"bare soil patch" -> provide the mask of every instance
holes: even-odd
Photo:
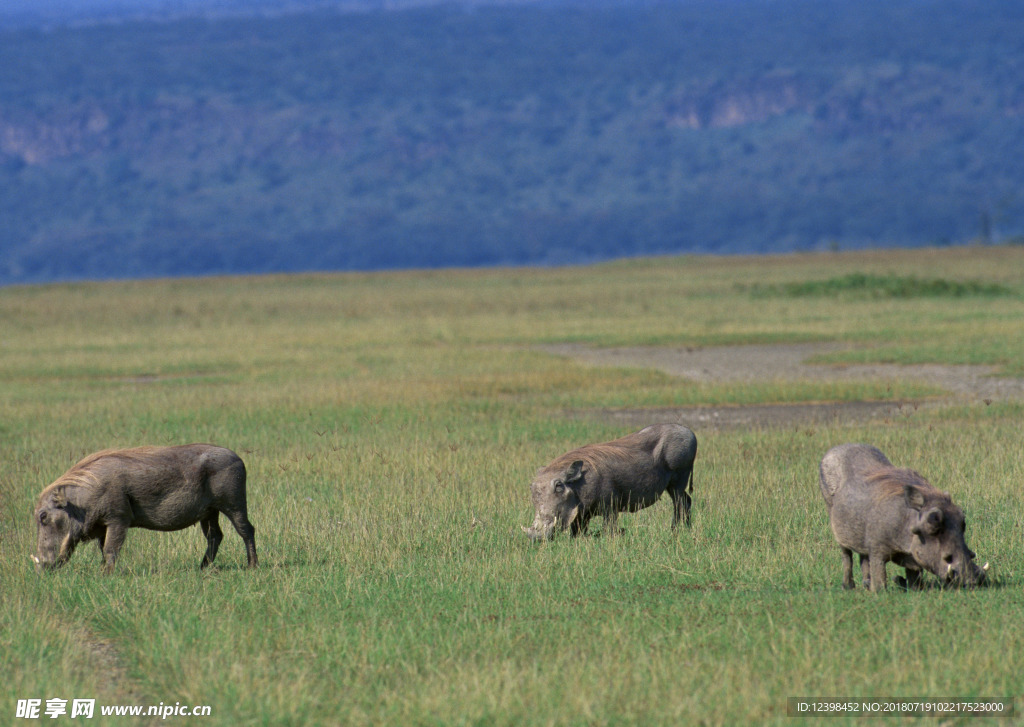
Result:
[[[881,364],[833,365],[812,364],[807,361],[817,355],[853,348],[842,344],[751,345],[701,348],[679,347],[645,347],[599,348],[578,344],[554,344],[541,347],[544,351],[592,365],[655,369],[693,381],[710,382],[749,382],[827,380],[914,380],[946,391],[950,395],[942,402],[923,402],[861,401],[857,402],[617,410],[606,410],[588,413],[632,425],[648,424],[654,417],[670,421],[693,422],[705,427],[754,426],[758,425],[777,426],[859,421],[907,416],[921,406],[951,401],[993,401],[1024,398],[1024,379],[997,377],[998,367],[936,364],[914,365]]]
[[[847,424],[877,419],[891,419],[908,416],[919,408],[918,402],[909,404],[871,401],[818,404],[776,404],[728,406],[615,409],[570,413],[576,416],[594,416],[630,427],[643,427],[655,421],[669,421],[682,423],[693,428],[710,429],[766,426],[783,427],[790,426],[795,427],[832,424],[840,422]]]

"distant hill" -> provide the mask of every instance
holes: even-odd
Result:
[[[564,263],[657,253],[782,251],[1005,240],[1024,236],[1024,5],[1003,0],[925,0],[851,3],[832,0],[608,3],[602,4],[447,5],[352,13],[317,7],[273,15],[142,19],[84,25],[8,28],[0,37],[0,283],[96,278],[303,270]]]
[[[119,23],[128,20],[162,21],[192,17],[219,19],[230,17],[277,17],[282,15],[324,10],[343,13],[387,12],[434,6],[446,6],[469,11],[492,5],[556,4],[583,3],[628,4],[638,0],[5,0],[0,5],[0,27],[49,27]]]

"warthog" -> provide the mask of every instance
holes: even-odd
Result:
[[[135,527],[164,531],[180,530],[199,522],[209,545],[199,567],[205,567],[213,562],[223,536],[218,520],[222,511],[245,542],[249,567],[257,566],[254,529],[247,515],[246,492],[246,469],[241,459],[230,450],[204,443],[169,447],[145,447],[97,452],[81,460],[39,494],[35,512],[37,531],[37,553],[32,556],[38,570],[57,568],[66,563],[78,543],[97,539],[107,574],[112,571],[128,528]]]
[[[523,529],[533,540],[550,539],[556,531],[569,529],[572,536],[586,532],[589,521],[594,515],[603,515],[607,533],[615,534],[618,512],[635,511],[653,505],[667,489],[673,501],[673,529],[683,519],[689,527],[693,478],[693,467],[698,444],[693,432],[684,426],[675,424],[657,424],[608,443],[588,445],[560,456],[538,472],[531,485],[531,495],[536,512],[532,527]]]
[[[864,586],[876,592],[886,588],[886,563],[890,561],[905,568],[906,580],[896,579],[899,584],[911,588],[919,587],[921,570],[926,569],[948,584],[972,586],[984,582],[988,565],[980,569],[974,562],[975,553],[967,547],[964,537],[966,525],[963,513],[952,501],[948,493],[939,491],[916,471],[894,467],[879,449],[864,444],[843,444],[826,452],[820,464],[820,488],[828,510],[832,531],[841,548],[844,572],[843,588],[854,588],[852,554],[858,552]]]

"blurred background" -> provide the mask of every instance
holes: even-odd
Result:
[[[0,284],[64,280],[296,271],[565,264],[653,254],[750,253],[1024,241],[1024,4],[1002,0],[733,0],[456,2],[356,0],[6,0],[0,7]]]

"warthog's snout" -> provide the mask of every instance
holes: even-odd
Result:
[[[983,566],[979,567],[973,560],[961,564],[949,563],[944,579],[947,585],[958,587],[972,587],[984,585],[987,580],[987,575],[990,565],[987,561]]]
[[[30,557],[34,564],[35,569],[38,574],[49,570],[53,570],[57,567],[57,563],[52,561],[44,561],[42,560],[34,554],[30,554]]]
[[[539,542],[553,539],[553,531],[538,531],[531,528],[526,528],[525,526],[521,526],[523,531],[532,541]]]
[[[965,585],[972,586],[980,586],[985,585],[987,578],[987,573],[990,567],[988,562],[980,567],[972,561],[969,565],[968,571],[969,575],[963,579]]]
[[[521,526],[522,531],[533,541],[543,541],[553,539],[555,530],[555,522],[543,523],[538,519],[529,527]]]

